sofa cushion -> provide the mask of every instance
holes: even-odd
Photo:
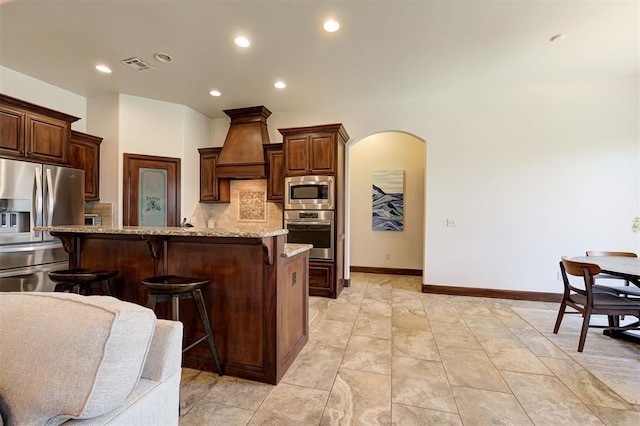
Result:
[[[70,418],[88,418],[104,414],[123,404],[138,382],[154,330],[155,315],[150,309],[106,296],[83,296],[65,293],[0,293],[0,341],[2,345],[0,352],[0,391],[10,412],[11,422],[17,424],[58,424]]]

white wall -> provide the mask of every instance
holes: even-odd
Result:
[[[428,142],[427,193],[426,282],[432,284],[553,292],[559,291],[561,285],[556,279],[560,255],[578,256],[586,250],[607,250],[638,251],[638,239],[630,230],[631,219],[637,214],[639,188],[638,179],[637,80],[628,78],[612,81],[596,81],[558,86],[532,87],[480,94],[454,94],[434,100],[426,112],[430,116],[425,129]],[[445,227],[447,217],[456,219],[457,228]]]
[[[81,119],[71,124],[73,129],[82,132],[86,132],[87,102],[86,98],[47,83],[17,72],[5,67],[0,66],[0,93],[55,110],[80,118]]]
[[[121,158],[119,146],[119,94],[111,94],[88,99],[88,113],[87,132],[103,138],[100,148],[100,202],[112,204],[113,224],[121,223],[122,208],[121,204],[122,170]]]
[[[350,257],[352,266],[378,267],[421,270],[423,266],[424,215],[425,189],[424,191],[425,143],[414,136],[399,132],[386,132],[372,135],[349,144],[350,158],[349,178],[350,186],[348,195],[350,204]],[[404,221],[403,232],[372,231],[371,190],[373,170],[404,170]]]

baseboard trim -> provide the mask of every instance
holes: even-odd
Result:
[[[504,290],[480,288],[476,288],[460,287],[422,284],[422,293],[440,294],[462,296],[482,297],[532,301],[549,302],[561,302],[563,294],[558,293],[552,293],[534,292],[511,290]]]
[[[422,276],[422,270],[408,269],[391,268],[371,267],[354,266],[350,266],[350,272],[356,272],[371,273],[380,274],[403,275]]]

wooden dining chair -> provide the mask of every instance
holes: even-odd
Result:
[[[640,321],[640,303],[611,293],[599,293],[593,291],[595,279],[601,272],[600,267],[595,264],[572,261],[563,256],[559,264],[563,281],[564,291],[553,333],[557,334],[565,314],[582,314],[583,320],[578,346],[578,352],[582,352],[584,347],[588,328],[603,328],[613,330],[622,330],[639,329],[637,324],[625,326],[620,326],[619,316],[624,315],[636,316]],[[590,324],[591,315],[608,315],[608,325],[594,325]],[[582,277],[584,286],[576,286],[570,281],[569,276]],[[578,312],[565,312],[568,306],[576,310]]]
[[[607,292],[622,295],[640,298],[640,288],[637,287],[637,282],[635,286],[631,286],[628,278],[618,276],[604,273],[600,273],[596,279],[602,284],[602,280],[620,280],[624,281],[624,286],[613,286],[608,284],[604,285],[598,284],[594,286],[594,291],[601,292]],[[636,253],[630,252],[608,251],[586,251],[586,256],[614,256],[634,258],[638,257]]]

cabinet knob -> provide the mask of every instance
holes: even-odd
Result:
[[[22,150],[20,150],[19,153],[21,155],[25,154],[26,153]]]
[[[25,154],[28,156],[33,154],[33,151],[29,151]]]

